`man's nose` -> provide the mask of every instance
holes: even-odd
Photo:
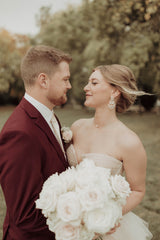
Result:
[[[67,87],[69,89],[73,88],[72,87],[70,82],[69,80]]]

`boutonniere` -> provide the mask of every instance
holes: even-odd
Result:
[[[68,143],[72,140],[73,134],[70,128],[68,127],[62,127],[61,130],[62,135],[62,139],[63,139],[65,143]]]

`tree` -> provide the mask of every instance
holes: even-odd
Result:
[[[50,21],[48,23],[46,14],[46,20],[41,21],[40,32],[36,37],[38,43],[48,44],[55,47],[59,48],[72,54],[73,58],[73,63],[71,64],[71,68],[73,91],[72,97],[82,103],[84,98],[83,87],[87,81],[89,75],[94,67],[98,65],[117,63],[126,65],[132,69],[136,76],[140,88],[143,89],[148,85],[151,92],[160,91],[160,32],[159,28],[160,22],[160,4],[159,0],[123,0],[119,1],[113,0],[103,0],[95,1],[83,0],[81,5],[78,7],[70,7],[66,10],[49,16]]]
[[[13,35],[11,34],[7,31],[3,29],[0,32],[0,104],[2,104],[9,101],[15,101],[16,99],[16,103],[20,100],[24,92],[23,82],[22,82],[20,74],[20,62],[23,55],[29,45],[29,40],[30,39],[25,36],[21,35]]]

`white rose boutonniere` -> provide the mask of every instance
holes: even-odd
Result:
[[[63,139],[65,143],[67,143],[71,142],[73,135],[73,134],[70,128],[68,127],[62,127],[61,130],[62,135],[62,139]]]

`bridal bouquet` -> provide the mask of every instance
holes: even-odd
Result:
[[[89,240],[93,239],[95,233],[102,235],[109,231],[112,228],[119,222],[122,216],[122,207],[126,202],[126,198],[131,192],[127,181],[120,175],[112,176],[110,170],[108,169],[96,166],[92,160],[85,158],[80,164],[75,167],[68,168],[66,171],[58,175],[57,173],[52,175],[46,180],[44,184],[38,200],[36,200],[36,208],[41,209],[43,214],[47,219],[47,223],[49,230],[55,233],[57,240]]]

